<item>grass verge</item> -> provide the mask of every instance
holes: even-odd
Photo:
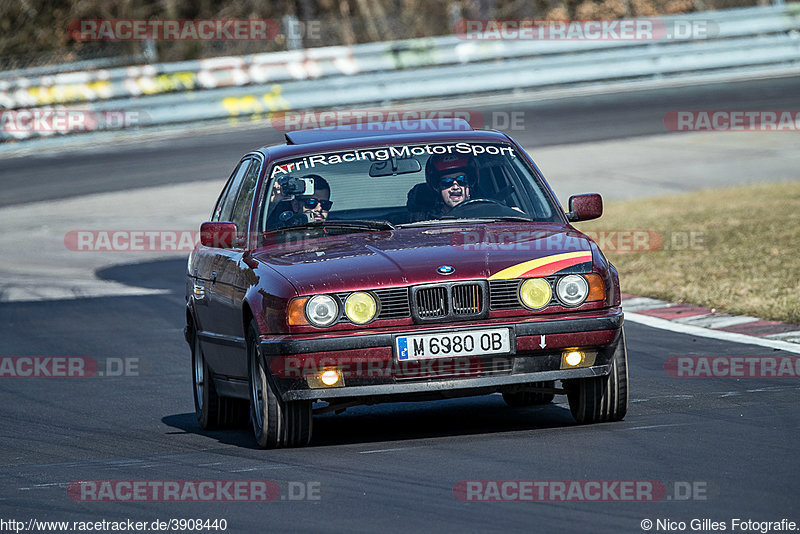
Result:
[[[622,292],[709,307],[719,312],[748,315],[800,325],[800,181],[708,190],[678,195],[606,203],[603,218],[575,225],[582,231],[599,233],[598,243],[619,271]],[[609,231],[658,231],[662,245],[656,250],[643,250],[644,233],[638,232],[630,239],[617,240],[624,234],[610,235]],[[658,235],[650,233],[651,248],[658,246]],[[636,248],[636,234],[641,238]]]

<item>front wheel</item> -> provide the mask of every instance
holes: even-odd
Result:
[[[612,360],[610,373],[605,376],[571,380],[566,384],[567,394],[571,412],[576,421],[580,424],[587,424],[622,420],[626,415],[628,404],[628,384],[627,355],[625,337],[623,330]]]
[[[254,321],[249,325],[247,338],[250,400],[250,415],[255,438],[259,446],[263,448],[296,447],[309,445],[311,437],[313,420],[310,401],[302,401],[284,402],[280,397],[271,374],[265,366],[265,362],[258,343],[259,337],[256,325]]]

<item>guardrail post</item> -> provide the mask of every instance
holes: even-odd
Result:
[[[449,28],[453,29],[460,20],[464,18],[462,14],[460,2],[450,1],[448,12],[449,16]]]
[[[300,28],[300,23],[295,14],[287,14],[282,17],[286,46],[287,50],[298,50],[303,48],[302,35]]]
[[[157,63],[158,59],[157,49],[154,40],[145,40],[143,43],[143,51],[142,53],[146,63],[152,64]]]

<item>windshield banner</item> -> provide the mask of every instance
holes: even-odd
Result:
[[[506,155],[513,158],[517,157],[513,148],[509,146],[482,144],[474,144],[463,142],[453,144],[406,146],[393,146],[377,149],[355,150],[339,153],[311,155],[282,165],[276,164],[272,170],[271,177],[311,169],[319,165],[325,166],[366,160],[371,161],[386,161],[392,158],[409,158],[417,156],[440,154],[469,154],[475,157],[482,154],[493,155]]]

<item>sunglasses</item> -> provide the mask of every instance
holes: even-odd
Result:
[[[329,211],[332,206],[333,202],[329,200],[322,200],[312,197],[310,198],[301,199],[304,207],[311,210],[315,209],[320,204],[322,211]]]
[[[469,184],[467,176],[464,174],[453,177],[447,177],[441,179],[439,185],[441,190],[447,189],[451,188],[454,184],[458,184],[461,187],[467,187]]]

